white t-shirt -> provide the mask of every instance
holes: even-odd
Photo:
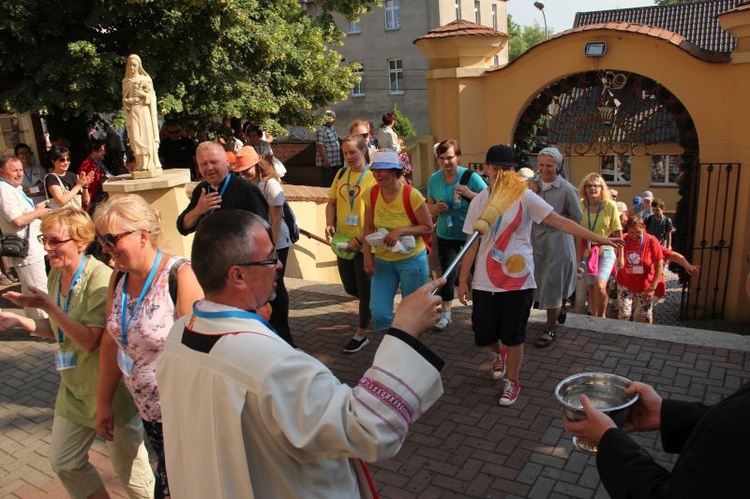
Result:
[[[12,267],[29,265],[44,259],[46,253],[42,245],[37,238],[41,233],[41,222],[38,218],[33,220],[29,225],[19,228],[12,224],[12,220],[32,211],[36,208],[31,201],[23,192],[20,186],[15,187],[4,181],[0,181],[0,231],[5,235],[15,235],[24,239],[29,228],[29,252],[26,258],[3,257],[7,266]]]
[[[285,201],[285,194],[279,182],[274,178],[269,178],[257,184],[263,194],[270,208],[273,207],[283,206]],[[279,240],[276,245],[276,249],[283,249],[292,245],[288,227],[284,219],[282,217],[280,228]]]
[[[553,207],[530,190],[526,190],[518,200],[514,202],[501,218],[490,226],[489,232],[480,238],[479,248],[475,261],[475,267],[472,289],[494,292],[512,291],[537,288],[534,277],[533,252],[531,241],[532,222],[540,223],[553,211]],[[473,225],[479,218],[490,196],[490,188],[480,193],[471,201],[463,229],[469,235],[473,233]]]

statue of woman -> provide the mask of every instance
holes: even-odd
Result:
[[[143,68],[140,56],[131,53],[127,60],[125,77],[122,82],[122,102],[126,117],[126,126],[131,148],[136,158],[135,171],[156,170],[161,168],[158,156],[159,136],[158,118],[156,103],[156,96],[151,78]]]

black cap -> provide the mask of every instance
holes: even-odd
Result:
[[[486,159],[486,164],[491,165],[496,165],[504,167],[511,167],[518,169],[519,165],[518,165],[514,151],[511,146],[503,144],[491,146],[487,152]]]

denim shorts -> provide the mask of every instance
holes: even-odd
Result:
[[[584,275],[587,285],[591,285],[595,284],[595,279],[600,279],[604,281],[608,281],[616,260],[616,253],[612,247],[608,246],[600,247],[598,275],[590,275],[584,270]]]

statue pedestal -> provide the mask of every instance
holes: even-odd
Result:
[[[161,168],[154,170],[135,170],[131,172],[131,178],[135,180],[155,178],[160,177],[164,173]]]
[[[163,237],[158,246],[166,252],[184,256],[190,258],[193,235],[183,236],[176,230],[176,219],[189,203],[189,199],[184,188],[190,181],[190,169],[169,169],[157,171],[162,174],[156,177],[140,178],[130,178],[132,174],[124,174],[109,180],[103,184],[103,188],[112,197],[127,194],[137,194],[144,198],[150,205],[158,210],[161,216],[162,223]],[[146,171],[136,173],[152,173]]]

